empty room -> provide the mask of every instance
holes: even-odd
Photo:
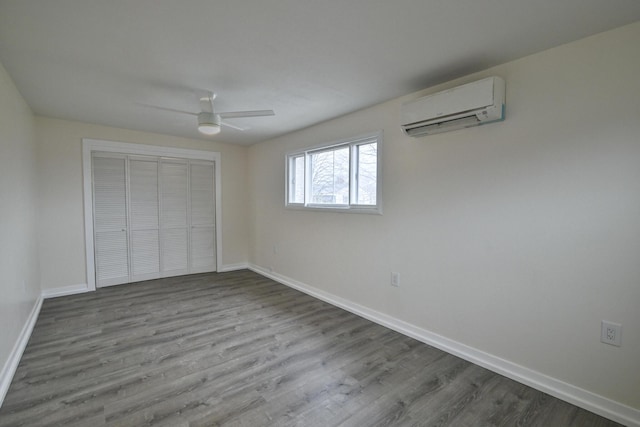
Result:
[[[308,0],[182,1],[0,0],[0,426],[441,426],[640,427],[640,4],[637,0],[313,1]]]

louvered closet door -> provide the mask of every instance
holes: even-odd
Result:
[[[150,159],[129,157],[130,215],[131,282],[151,279],[160,277],[159,224],[158,171],[158,162],[156,158]]]
[[[190,161],[190,208],[191,213],[190,258],[190,273],[216,271],[215,239],[215,210],[214,187],[214,162]]]
[[[119,158],[93,156],[93,163],[94,229],[96,280],[96,286],[106,286],[129,282],[129,264],[127,222],[126,181],[126,160],[123,156]]]
[[[189,272],[188,256],[189,242],[188,190],[189,179],[188,164],[187,160],[167,160],[163,159],[160,164],[161,196],[161,255],[162,273],[163,277],[185,274]]]

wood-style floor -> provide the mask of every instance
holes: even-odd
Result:
[[[245,426],[510,426],[579,427],[619,425],[610,421],[296,291],[247,270],[232,273],[194,275],[105,288],[92,293],[46,300],[0,413],[0,426]]]

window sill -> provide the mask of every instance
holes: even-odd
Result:
[[[346,207],[334,206],[307,205],[297,204],[286,204],[284,208],[291,210],[325,212],[348,213],[355,214],[359,214],[382,215],[382,206],[344,206]]]

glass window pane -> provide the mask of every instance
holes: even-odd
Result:
[[[349,147],[347,146],[333,150],[310,154],[310,166],[311,192],[310,203],[317,204],[349,205]]]
[[[356,204],[365,205],[376,205],[377,185],[377,143],[357,145],[358,157],[357,155],[358,163],[357,197]]]
[[[304,203],[304,155],[291,157],[289,167],[289,203]]]
[[[286,203],[297,208],[323,209],[337,211],[351,210],[360,213],[381,213],[380,204],[377,194],[379,176],[378,145],[382,142],[381,133],[328,144],[321,148],[317,146],[304,152],[295,152],[287,155],[288,174],[287,179],[287,196]]]

